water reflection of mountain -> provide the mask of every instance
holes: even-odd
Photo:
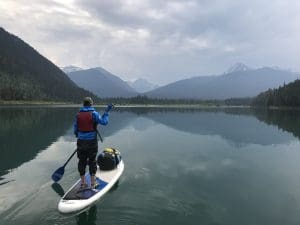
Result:
[[[73,115],[74,109],[68,108],[21,108],[2,108],[0,111],[0,140],[1,138],[0,147],[0,157],[1,161],[0,168],[0,175],[9,169],[18,167],[21,164],[34,158],[38,152],[46,148],[66,131],[72,123],[74,117],[69,115]]]
[[[251,143],[264,145],[286,143],[293,139],[293,137],[287,133],[280,132],[272,126],[271,126],[256,119],[257,115],[250,109],[228,109],[224,110],[216,109],[192,110],[176,109],[171,109],[151,110],[147,112],[134,109],[132,111],[158,122],[166,125],[175,129],[195,134],[208,135],[219,135],[236,143]]]
[[[126,111],[123,110],[119,111],[114,111],[110,113],[109,124],[106,126],[100,126],[100,128],[99,130],[104,137],[108,137],[111,136],[118,131],[125,128],[126,127],[130,124],[136,119],[137,119],[137,115],[129,111]]]

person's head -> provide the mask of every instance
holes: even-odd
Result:
[[[92,106],[93,105],[93,101],[91,97],[85,97],[83,100],[83,106]]]

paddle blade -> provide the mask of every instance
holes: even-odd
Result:
[[[63,176],[65,167],[63,166],[59,168],[53,173],[51,177],[54,182],[58,182],[62,177]]]

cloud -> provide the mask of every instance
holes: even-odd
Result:
[[[236,0],[188,0],[184,1],[176,0],[112,0],[108,1],[100,0],[68,0],[60,1],[40,0],[24,1],[5,0],[0,2],[0,16],[1,26],[22,38],[55,63],[61,66],[72,64],[85,68],[96,66],[101,66],[120,76],[124,79],[131,80],[135,78],[148,76],[148,80],[161,84],[197,75],[204,75],[221,73],[228,67],[236,62],[241,61],[253,67],[268,65],[274,65],[295,70],[300,70],[298,59],[300,55],[300,35],[299,31],[300,23],[300,2],[296,0],[275,0],[271,3],[266,0],[240,1]]]

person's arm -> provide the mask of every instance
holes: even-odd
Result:
[[[109,120],[109,115],[106,111],[101,117],[100,113],[99,113],[95,111],[93,113],[95,120],[97,124],[106,125],[108,124]]]

